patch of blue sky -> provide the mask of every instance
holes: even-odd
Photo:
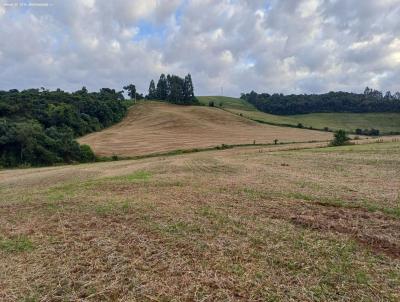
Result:
[[[135,41],[140,41],[151,37],[155,37],[162,40],[165,40],[166,36],[166,30],[165,26],[161,25],[158,25],[153,22],[145,21],[147,20],[143,20],[136,24],[136,25],[139,29],[138,33],[133,37],[134,42]]]

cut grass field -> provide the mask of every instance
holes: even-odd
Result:
[[[114,155],[125,156],[135,156],[153,153],[157,153],[197,148],[207,148],[225,144],[252,144],[254,141],[259,144],[273,143],[276,138],[281,142],[327,141],[333,136],[329,133],[299,129],[291,129],[261,124],[216,108],[197,106],[179,106],[166,103],[145,101],[133,106],[124,120],[120,123],[100,132],[93,133],[79,139],[80,143],[87,144],[91,146],[96,154],[102,156],[110,156]]]
[[[137,160],[34,169],[0,171],[0,301],[340,301],[400,301],[400,142],[381,143],[330,148],[287,150],[290,146],[250,147]],[[312,148],[315,144],[296,144],[291,147]]]
[[[221,103],[221,108],[250,119],[273,124],[296,126],[301,123],[304,127],[312,127],[315,129],[323,129],[327,127],[332,130],[337,130],[341,129],[354,133],[357,128],[364,129],[379,129],[381,134],[400,133],[400,113],[316,113],[299,115],[283,116],[270,114],[259,111],[250,104],[243,100],[235,98],[213,96],[211,97],[198,97],[202,104],[207,105],[209,101],[213,101],[218,108]]]

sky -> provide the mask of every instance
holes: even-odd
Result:
[[[157,80],[161,72],[183,76],[191,72],[196,95],[221,95],[221,86],[225,95],[238,97],[243,92],[252,91],[274,93],[320,93],[339,90],[344,91],[361,92],[367,86],[384,91],[400,91],[400,0],[176,0],[32,0],[28,1],[0,0],[0,90],[35,88],[61,89],[71,91],[79,90],[83,85],[92,91],[105,87],[121,90],[127,83],[134,83],[140,92],[146,93],[151,79]]]

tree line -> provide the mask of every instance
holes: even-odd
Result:
[[[362,94],[343,92],[331,92],[323,94],[307,94],[295,95],[273,94],[263,93],[259,94],[253,91],[241,95],[241,99],[245,100],[254,105],[258,110],[272,114],[283,115],[305,114],[310,113],[339,112],[361,113],[382,112],[400,112],[400,93],[397,92],[393,94],[389,91],[384,94],[377,90],[371,89],[367,87]]]
[[[156,86],[154,80],[151,80],[149,87],[148,94],[145,99],[154,100],[166,101],[168,102],[181,105],[193,105],[200,104],[194,94],[194,88],[192,80],[190,73],[183,78],[176,75],[169,75],[161,74]]]
[[[188,74],[183,78],[176,75],[169,75],[161,74],[156,86],[155,80],[151,80],[149,86],[148,93],[145,97],[143,94],[137,92],[136,86],[134,84],[130,84],[123,87],[123,88],[131,99],[138,100],[146,99],[149,100],[155,100],[164,101],[176,104],[183,105],[198,105],[199,103],[197,99],[194,94],[194,88],[191,76],[192,75]]]
[[[39,166],[60,163],[83,162],[95,161],[95,156],[88,145],[79,145],[75,138],[102,129],[120,121],[126,114],[127,108],[122,91],[118,92],[113,89],[104,88],[97,92],[89,93],[84,86],[81,90],[71,93],[60,90],[53,91],[38,89],[0,91],[0,166],[7,167],[12,167],[24,165]]]

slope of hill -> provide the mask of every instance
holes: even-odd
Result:
[[[131,108],[126,118],[120,123],[100,132],[94,133],[79,139],[80,143],[87,144],[91,146],[96,154],[104,156],[118,155],[125,156],[132,156],[183,149],[214,147],[223,144],[250,144],[254,142],[259,143],[272,143],[275,138],[282,142],[301,142],[315,140],[328,140],[333,136],[329,133],[264,125],[219,109],[199,106],[179,106],[166,103],[154,102],[142,102]]]
[[[233,109],[251,111],[258,111],[253,105],[244,100],[238,98],[219,96],[199,96],[201,97],[197,97],[197,98],[201,104],[208,106],[210,101],[214,102],[214,106],[219,108],[228,109]]]
[[[379,129],[382,134],[400,133],[400,113],[316,113],[297,115],[283,116],[270,114],[259,111],[250,104],[243,100],[236,98],[231,98],[214,96],[212,97],[198,97],[201,103],[208,105],[208,101],[214,101],[216,107],[222,104],[221,108],[250,119],[262,121],[267,123],[296,126],[300,123],[307,127],[312,127],[316,129],[323,129],[326,127],[333,130],[343,129],[350,132],[354,132],[357,128],[364,129]]]

